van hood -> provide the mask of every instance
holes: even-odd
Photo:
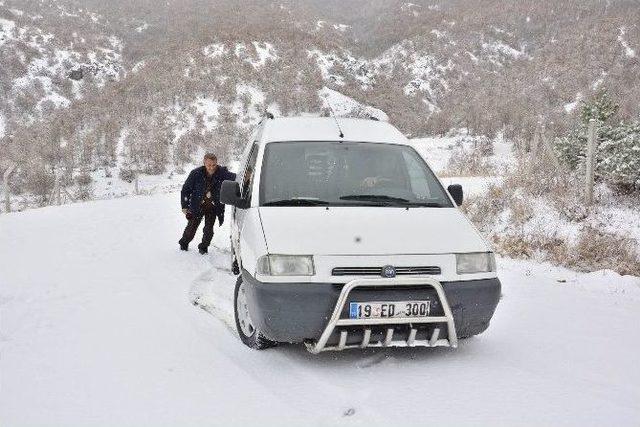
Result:
[[[468,220],[457,208],[419,208],[373,207],[261,207],[259,211],[269,253],[277,254],[338,255],[440,254],[445,253],[481,252],[490,250],[487,244]]]

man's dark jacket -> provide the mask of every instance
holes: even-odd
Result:
[[[197,216],[202,215],[201,207],[206,191],[206,168],[202,166],[191,171],[182,188],[181,195],[181,203],[182,209],[188,209],[192,215]],[[218,166],[213,176],[212,191],[214,210],[220,225],[224,220],[224,215],[225,205],[220,202],[220,188],[223,181],[236,179],[236,174],[231,172],[224,166]]]

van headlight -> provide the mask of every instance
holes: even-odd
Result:
[[[479,253],[472,253],[456,254],[456,269],[458,274],[465,274],[487,272],[491,272],[496,270],[495,265],[495,258],[493,252],[483,252]]]
[[[259,258],[257,262],[257,273],[261,275],[274,276],[310,276],[314,275],[314,265],[312,256],[286,255],[264,255]]]

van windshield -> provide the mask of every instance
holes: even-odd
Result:
[[[273,142],[266,145],[260,184],[260,206],[391,206],[414,207],[453,207],[452,203],[426,163],[412,147],[402,145],[375,143],[343,142]]]

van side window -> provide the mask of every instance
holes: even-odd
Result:
[[[251,196],[251,191],[254,178],[254,173],[257,160],[258,152],[258,146],[254,144],[251,150],[243,176],[242,185],[242,197],[246,200],[250,200]]]

